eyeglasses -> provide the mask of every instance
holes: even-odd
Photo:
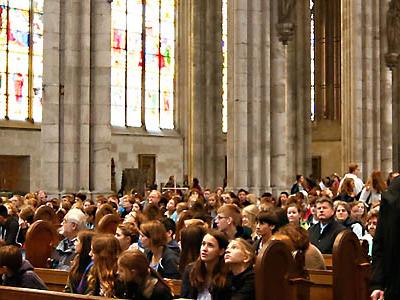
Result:
[[[218,220],[220,219],[224,219],[229,218],[229,217],[217,215],[215,218]]]

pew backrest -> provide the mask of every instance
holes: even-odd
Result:
[[[49,290],[62,292],[64,289],[67,283],[68,277],[68,271],[62,270],[51,269],[43,268],[35,268],[34,270],[39,277],[44,281],[47,286]]]
[[[48,267],[48,260],[51,256],[54,247],[56,247],[59,241],[59,237],[53,224],[47,221],[39,220],[33,223],[29,228],[26,235],[25,249],[26,251],[26,257],[34,267],[44,268]]]
[[[21,300],[81,300],[85,299],[90,300],[95,300],[106,299],[103,297],[73,294],[63,293],[64,292],[47,291],[32,289],[0,286],[0,300],[16,299]]]

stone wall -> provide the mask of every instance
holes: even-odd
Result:
[[[138,168],[138,154],[154,154],[156,157],[156,182],[159,188],[161,183],[165,183],[170,175],[174,175],[178,183],[183,182],[183,140],[179,135],[175,134],[168,136],[135,135],[117,133],[112,134],[111,158],[114,158],[116,175],[116,184],[117,190],[120,190],[122,173],[123,169],[128,168]],[[104,174],[104,176],[109,176],[109,174]]]
[[[0,155],[30,156],[30,174],[26,175],[29,182],[30,190],[33,191],[39,189],[40,185],[40,174],[46,172],[41,169],[41,150],[40,129],[18,129],[6,128],[8,129],[0,128],[0,141],[1,139]],[[8,170],[12,177],[13,170]]]

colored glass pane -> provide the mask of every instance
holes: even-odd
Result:
[[[29,11],[30,9],[30,0],[12,0],[7,2],[10,8],[15,8]]]
[[[131,126],[142,126],[142,111],[144,110],[146,129],[173,128],[173,120],[174,46],[175,40],[174,29],[174,0],[114,0],[112,6],[112,87],[120,89],[118,93],[112,92],[112,125]],[[119,61],[118,55],[125,55],[124,67]],[[114,20],[118,15],[118,20]],[[144,101],[144,107],[141,106]]]
[[[7,117],[12,120],[24,120],[28,118],[32,118],[36,121],[41,121],[42,109],[42,84],[43,62],[43,8],[44,0],[28,0],[8,1],[0,0],[0,13],[1,17],[0,24],[0,70],[1,74],[0,91],[0,118],[5,118],[8,111]],[[32,36],[33,43],[31,44],[30,37]],[[32,60],[32,66],[28,65]],[[29,111],[32,111],[32,115],[29,115]]]
[[[42,91],[42,76],[36,76],[34,77],[33,78],[33,101],[32,106],[33,110],[33,114],[32,116],[36,123],[37,122],[41,122],[42,120],[42,98],[43,100]]]
[[[32,29],[34,33],[38,34],[43,35],[43,15],[41,14],[36,13],[34,14],[33,15],[33,22]]]
[[[43,13],[44,5],[44,0],[33,0],[33,10],[34,12]]]
[[[0,49],[4,49],[7,47],[5,46],[7,43],[7,10],[5,6],[1,6],[0,4]]]
[[[19,52],[28,53],[29,49],[29,13],[30,12],[16,9],[9,9],[9,22],[8,43],[9,43],[8,47],[10,51],[14,51]]]

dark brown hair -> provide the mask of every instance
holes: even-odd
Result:
[[[135,272],[134,283],[138,285],[138,286],[142,294],[149,274],[156,278],[170,290],[169,286],[167,284],[164,280],[159,274],[159,273],[150,268],[148,261],[145,255],[141,251],[134,249],[136,250],[127,250],[122,253],[118,259],[118,265],[123,268],[127,269],[130,271],[134,270]]]
[[[17,246],[11,245],[8,245],[0,247],[0,266],[5,267],[6,267],[14,274],[18,272],[22,265],[22,255],[21,250]]]
[[[150,239],[151,243],[150,243],[152,247],[166,246],[167,242],[166,230],[163,224],[159,221],[149,221],[142,224],[141,223],[140,229],[141,233],[145,236]]]
[[[211,275],[211,278],[207,278],[208,274],[205,263],[204,263],[199,256],[195,262],[194,261],[193,267],[189,275],[190,284],[199,290],[203,290],[209,282],[211,289],[215,287],[220,288],[224,287],[227,283],[227,277],[228,269],[224,261],[224,255],[221,255],[218,260],[217,264],[215,266]],[[217,240],[218,245],[220,249],[226,249],[229,242],[227,236],[223,233],[219,231],[215,230],[211,230],[207,232],[207,233]]]
[[[181,252],[180,256],[179,269],[182,275],[188,264],[195,261],[199,257],[201,244],[204,237],[206,233],[206,229],[203,226],[191,225],[181,230]]]
[[[95,234],[93,231],[85,230],[79,232],[77,237],[80,242],[81,246],[81,251],[77,252],[72,262],[71,267],[69,273],[69,280],[74,286],[78,285],[85,270],[91,261],[91,258],[89,254],[91,250],[92,239]]]

